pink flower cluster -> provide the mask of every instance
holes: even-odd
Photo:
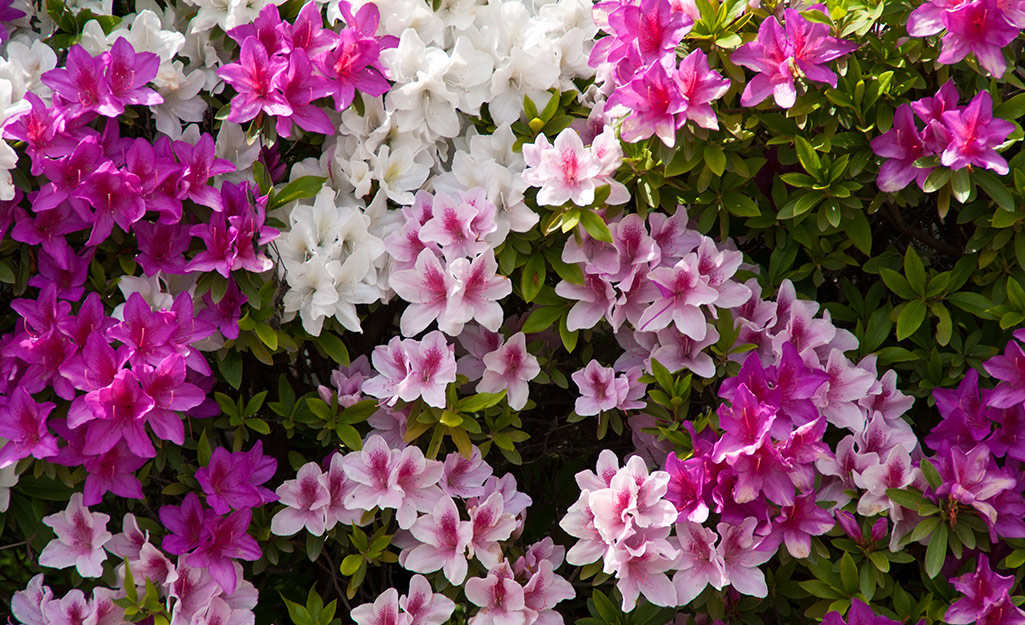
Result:
[[[915,164],[919,159],[939,155],[941,164],[955,170],[976,166],[992,170],[1001,175],[1008,173],[1009,167],[1006,160],[995,151],[1007,138],[1014,128],[1014,124],[1000,118],[993,118],[993,101],[988,91],[979,91],[967,106],[958,107],[959,95],[953,81],[947,81],[934,97],[923,98],[910,104],[902,104],[897,108],[893,128],[871,142],[872,149],[877,155],[887,159],[880,168],[877,183],[880,189],[887,192],[899,191],[913,180],[921,187],[935,167],[922,167]],[[915,116],[925,125],[920,131],[915,122]]]
[[[410,581],[408,594],[399,596],[396,589],[390,588],[380,595],[373,604],[364,604],[352,609],[351,616],[357,625],[441,625],[448,620],[455,608],[455,602],[440,593],[434,593],[428,580],[420,575],[414,575]]]
[[[608,184],[610,192],[604,203],[613,205],[624,204],[630,197],[625,186],[612,177],[622,163],[622,150],[612,128],[606,125],[604,130],[593,139],[589,148],[585,148],[581,138],[574,129],[568,128],[560,132],[552,145],[544,134],[540,134],[533,144],[523,145],[523,155],[527,168],[522,175],[524,181],[530,185],[539,188],[536,198],[537,203],[541,205],[561,206],[570,202],[578,206],[589,206],[595,202],[595,192],[599,188]]]
[[[231,101],[228,121],[243,123],[263,114],[275,117],[277,133],[289,138],[292,123],[309,132],[332,135],[336,130],[328,115],[313,102],[329,95],[333,97],[336,111],[342,111],[352,103],[357,89],[371,96],[383,95],[390,86],[379,57],[381,50],[398,45],[396,37],[376,37],[380,15],[376,5],[366,4],[353,16],[349,2],[342,2],[339,7],[348,26],[339,33],[325,29],[318,5],[310,1],[300,11],[294,25],[282,21],[276,5],[268,4],[253,23],[237,27],[228,33],[240,46],[240,62],[223,65],[216,73],[238,92]]]
[[[386,249],[397,261],[395,270],[389,276],[389,286],[403,299],[411,303],[402,316],[399,326],[404,336],[415,336],[437,319],[439,329],[451,336],[458,336],[466,323],[474,321],[491,331],[497,331],[502,324],[503,314],[499,301],[513,292],[510,279],[498,275],[493,245],[486,237],[498,229],[495,220],[496,208],[481,189],[459,193],[457,199],[442,193],[434,195],[420,191],[413,204],[402,209],[406,221],[401,230],[390,235],[385,240]]]
[[[857,45],[850,41],[829,36],[830,28],[824,24],[811,22],[795,9],[788,8],[783,12],[785,28],[774,15],[765,19],[760,25],[757,39],[738,48],[731,56],[732,63],[757,71],[758,75],[748,82],[741,97],[741,106],[756,106],[772,94],[777,106],[786,109],[795,106],[797,94],[796,77],[837,87],[837,76],[826,64],[857,49]],[[810,10],[828,11],[823,4],[810,6]]]
[[[981,625],[1022,625],[1025,621],[1025,613],[1011,599],[1010,592],[1015,586],[1014,576],[1003,576],[992,571],[988,555],[980,551],[977,555],[976,572],[967,573],[951,580],[953,586],[965,596],[951,604],[944,615],[944,621],[953,625],[968,625],[975,622]]]
[[[718,129],[718,122],[709,102],[722,96],[729,88],[729,81],[710,69],[706,54],[697,48],[677,64],[676,47],[690,30],[698,14],[694,3],[678,3],[667,0],[641,0],[639,6],[632,2],[613,0],[596,4],[592,13],[596,25],[611,35],[599,40],[592,50],[589,61],[612,91],[605,108],[609,117],[624,117],[619,134],[624,141],[635,142],[657,135],[669,148],[675,145],[676,132],[690,120],[703,128]]]
[[[1000,2],[996,0],[935,0],[923,3],[912,12],[908,19],[907,28],[909,34],[914,37],[926,37],[946,31],[942,39],[942,47],[937,63],[952,64],[960,62],[970,53],[974,54],[980,65],[995,78],[1001,78],[1007,68],[1002,49],[1014,40],[1025,25],[1025,6],[1020,1]]]
[[[187,557],[179,557],[176,564],[150,542],[149,533],[140,530],[133,514],[124,515],[121,533],[112,536],[105,528],[108,517],[82,507],[80,494],[74,494],[67,510],[46,518],[58,535],[39,556],[43,565],[64,567],[76,562],[82,575],[91,575],[107,557],[105,550],[126,562],[117,569],[118,589],[95,586],[90,600],[80,589],[73,589],[61,598],[55,597],[53,591],[43,584],[43,575],[36,575],[24,590],[15,593],[10,602],[14,618],[25,625],[80,625],[84,623],[99,625],[114,625],[125,622],[125,612],[117,603],[126,597],[131,578],[136,595],[146,594],[146,585],[150,583],[167,602],[171,625],[187,625],[193,623],[253,623],[252,610],[257,604],[257,592],[251,583],[242,580],[230,591],[220,585],[206,565],[194,566],[186,562]],[[232,563],[232,574],[241,579],[241,567]]]
[[[742,259],[740,252],[719,250],[712,240],[688,229],[686,212],[681,207],[674,216],[651,212],[646,223],[639,215],[631,214],[609,224],[613,242],[607,243],[582,235],[579,243],[572,237],[567,242],[561,258],[568,263],[583,263],[584,284],[576,284],[563,280],[556,287],[556,293],[565,298],[576,301],[567,318],[568,330],[589,328],[606,318],[617,331],[627,320],[639,331],[655,333],[674,324],[676,330],[663,336],[665,344],[679,341],[679,335],[700,342],[709,334],[703,308],[714,311],[714,307],[733,307],[745,303],[751,291],[731,279]]]
[[[420,398],[430,406],[441,408],[446,406],[446,389],[448,384],[456,381],[456,364],[453,347],[449,345],[441,331],[431,331],[420,341],[395,337],[387,344],[375,347],[372,357],[374,370],[379,374],[363,382],[362,391],[374,397],[387,400],[387,405],[392,406],[399,400],[410,402]]]
[[[247,534],[252,516],[252,509],[277,500],[277,496],[261,485],[273,477],[276,467],[276,460],[263,454],[262,443],[258,441],[248,452],[228,452],[222,448],[214,449],[208,465],[196,471],[195,477],[203,490],[209,510],[204,507],[195,493],[189,493],[180,505],[165,505],[159,509],[160,520],[169,532],[162,540],[162,548],[169,553],[181,555],[188,565],[206,570],[227,594],[233,593],[238,585],[239,574],[234,559],[256,561],[262,553],[256,540]]]
[[[200,410],[209,385],[209,363],[190,345],[212,333],[211,325],[193,316],[193,302],[185,292],[168,307],[154,311],[139,293],[133,294],[123,308],[121,320],[106,316],[98,294],[90,294],[74,315],[70,304],[57,298],[57,286],[49,283],[36,300],[16,300],[11,306],[23,316],[16,333],[5,337],[0,351],[0,367],[4,382],[3,409],[0,413],[0,435],[9,440],[0,451],[0,467],[32,455],[70,466],[84,465],[88,473],[84,489],[86,506],[96,504],[108,490],[122,497],[143,498],[139,482],[131,473],[157,454],[146,427],[158,438],[180,445],[184,442],[184,428],[178,411]],[[66,417],[46,419],[55,404],[35,401],[31,395],[51,387],[59,398],[71,401]],[[48,427],[52,427],[68,445],[60,448]]]

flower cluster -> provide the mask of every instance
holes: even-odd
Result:
[[[810,21],[795,9],[789,8],[784,11],[785,27],[774,17],[761,21],[757,39],[738,48],[731,56],[732,63],[757,71],[758,75],[748,82],[741,97],[741,106],[756,106],[772,94],[777,106],[786,109],[794,106],[797,96],[795,78],[803,78],[809,81],[828,84],[835,88],[837,84],[836,74],[825,65],[855,50],[858,45],[850,41],[829,36],[830,29],[827,25]],[[810,6],[809,10],[824,12],[826,6],[819,4]]]
[[[907,33],[914,37],[927,37],[946,31],[942,39],[942,48],[936,62],[943,64],[952,64],[960,62],[969,54],[973,54],[981,66],[995,78],[1002,77],[1006,69],[1003,48],[1016,38],[1021,29],[1025,27],[1025,13],[1018,3],[1002,3],[991,0],[972,0],[961,2],[937,1],[933,0],[919,6],[908,16]]]
[[[537,204],[558,206],[571,202],[578,206],[588,206],[594,203],[597,189],[608,184],[610,188],[605,203],[614,205],[626,203],[630,196],[625,186],[611,177],[620,166],[622,159],[622,151],[611,127],[606,126],[603,131],[592,140],[590,149],[584,147],[581,137],[572,129],[568,128],[559,133],[553,145],[542,133],[534,143],[523,147],[523,154],[527,168],[523,174],[523,180],[531,186],[539,188],[536,198]]]
[[[978,92],[966,106],[958,107],[959,94],[953,82],[948,80],[934,97],[923,98],[910,104],[901,104],[896,110],[893,128],[871,141],[872,149],[877,155],[887,159],[880,168],[876,184],[885,192],[897,192],[915,180],[922,189],[925,181],[936,168],[921,165],[918,160],[938,156],[941,164],[955,171],[976,166],[1004,174],[1009,171],[1007,161],[995,151],[1015,128],[1012,123],[993,117],[993,102],[989,92]],[[915,117],[925,125],[920,131],[915,122]]]
[[[247,122],[262,114],[274,117],[277,133],[289,138],[293,123],[304,131],[330,135],[336,130],[325,112],[314,103],[317,99],[332,96],[336,111],[344,110],[352,103],[357,90],[370,96],[379,96],[389,89],[386,73],[380,59],[381,50],[398,45],[394,37],[376,37],[380,16],[376,5],[366,4],[354,16],[347,3],[341,3],[340,10],[347,26],[337,33],[324,28],[319,7],[310,1],[300,11],[294,23],[282,22],[276,5],[268,4],[251,24],[237,26],[227,34],[240,45],[240,62],[223,65],[217,71],[217,75],[236,90],[227,119],[237,123]]]
[[[627,2],[601,2],[595,5],[593,12],[595,23],[610,35],[597,43],[591,52],[589,62],[603,80],[608,99],[604,106],[606,115],[611,118],[624,118],[619,133],[623,141],[636,142],[656,135],[667,147],[675,146],[676,133],[689,120],[705,129],[718,129],[718,121],[709,103],[725,94],[731,82],[709,68],[708,56],[697,48],[678,63],[676,59],[676,47],[691,29],[698,15],[695,3],[676,3],[669,0],[641,0],[639,5]]]

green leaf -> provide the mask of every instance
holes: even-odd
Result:
[[[1011,121],[1015,120],[1025,115],[1025,94],[1019,94],[1003,102],[995,107],[993,113],[993,117]]]
[[[271,211],[299,199],[313,197],[321,190],[326,179],[325,177],[313,176],[302,176],[288,184],[278,192],[276,192],[268,203],[266,211]]]
[[[564,347],[568,352],[572,353],[576,347],[579,335],[579,330],[574,330],[570,331],[567,326],[567,316],[561,316],[559,324],[559,333]]]
[[[535,299],[545,284],[546,272],[546,264],[545,257],[541,254],[536,253],[529,256],[524,266],[521,275],[520,285],[524,301],[529,303]]]
[[[799,134],[794,137],[797,155],[802,167],[810,174],[818,180],[822,180],[822,173],[823,169],[821,161],[816,151],[809,141]]]
[[[725,153],[719,145],[710,143],[706,145],[703,152],[705,163],[715,176],[722,176],[725,170],[727,159]]]
[[[942,484],[942,479],[934,465],[928,458],[923,458],[920,462],[920,467],[923,474],[931,488],[936,489]]]
[[[351,576],[358,570],[365,560],[363,555],[359,554],[350,554],[345,557],[341,563],[339,568],[341,573],[346,576]]]
[[[258,337],[270,350],[275,351],[278,346],[278,339],[276,331],[267,324],[262,322],[255,323],[254,329]]]
[[[236,390],[240,388],[242,377],[242,362],[240,353],[235,350],[228,350],[224,357],[218,360],[218,370],[226,381]]]
[[[497,405],[506,395],[507,391],[504,390],[498,393],[481,393],[459,400],[456,408],[461,412],[470,413],[479,412],[493,406]]]
[[[912,246],[909,246],[906,251],[904,259],[904,268],[905,276],[910,287],[917,295],[924,295],[927,287],[927,275],[922,261]]]
[[[929,540],[925,556],[925,571],[929,578],[935,578],[941,570],[945,560],[947,552],[948,534],[948,527],[942,523],[933,534]]]
[[[361,436],[355,428],[348,424],[343,423],[336,426],[335,431],[341,441],[348,449],[358,451],[362,449],[362,441]]]
[[[825,599],[841,599],[844,595],[828,583],[815,579],[817,580],[808,580],[799,582],[799,586],[814,597]]]
[[[885,267],[880,269],[880,275],[887,287],[898,296],[906,300],[911,300],[916,298],[916,293],[904,276],[893,270]]]
[[[981,316],[989,308],[994,304],[986,297],[978,293],[965,291],[951,294],[947,296],[947,300],[959,308],[974,315]]]
[[[841,578],[844,589],[848,595],[853,595],[857,592],[859,585],[859,575],[857,566],[850,553],[845,552],[840,561],[840,568]]]
[[[621,613],[618,607],[604,594],[598,590],[594,590],[592,596],[592,600],[594,604],[597,614],[605,623],[614,624],[621,622]]]
[[[324,332],[316,340],[320,346],[335,363],[347,367],[350,363],[350,358],[346,347],[339,337],[330,332]]]
[[[536,308],[528,317],[520,330],[527,334],[541,332],[548,329],[554,323],[566,312],[566,308],[562,306],[548,306]]]
[[[927,193],[933,193],[946,186],[950,178],[950,170],[946,168],[938,168],[931,173],[926,179],[923,184],[923,190]]]
[[[315,625],[315,621],[306,607],[297,603],[290,601],[282,595],[282,599],[285,604],[289,614],[289,617],[295,625]]]
[[[886,494],[893,502],[897,503],[903,507],[916,511],[922,505],[931,503],[921,495],[910,490],[894,489],[886,489]]]
[[[270,429],[268,424],[263,419],[257,418],[250,418],[245,420],[245,425],[251,429],[261,434],[266,435],[270,434]]]
[[[743,194],[736,191],[730,191],[722,198],[722,204],[730,214],[740,217],[758,217],[761,213],[759,208],[753,199]]]
[[[987,192],[988,195],[1002,208],[1008,211],[1013,211],[1016,209],[1013,197],[1004,184],[998,179],[987,171],[977,168],[972,171],[972,179]]]
[[[591,237],[597,240],[609,243],[613,242],[611,233],[602,218],[596,212],[589,210],[582,210],[580,216],[580,222]]]
[[[967,169],[954,170],[951,176],[952,190],[954,197],[962,204],[968,200],[972,189],[970,178]]]
[[[898,340],[903,340],[915,332],[921,325],[925,318],[927,310],[927,304],[921,300],[914,300],[906,303],[897,320],[897,336]]]

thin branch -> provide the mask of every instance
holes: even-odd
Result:
[[[884,213],[891,222],[904,234],[913,238],[935,250],[949,256],[958,257],[963,254],[963,250],[942,241],[925,232],[906,223],[898,210],[893,206],[889,204],[885,204],[886,209]]]

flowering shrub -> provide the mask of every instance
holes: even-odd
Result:
[[[0,290],[6,306],[0,330],[0,619],[24,625],[445,625],[641,625],[735,623],[1025,625],[1020,570],[1025,563],[1025,163],[1021,150],[1025,76],[1018,63],[1025,12],[1017,1],[762,3],[756,0],[212,1],[6,0],[0,4]]]

